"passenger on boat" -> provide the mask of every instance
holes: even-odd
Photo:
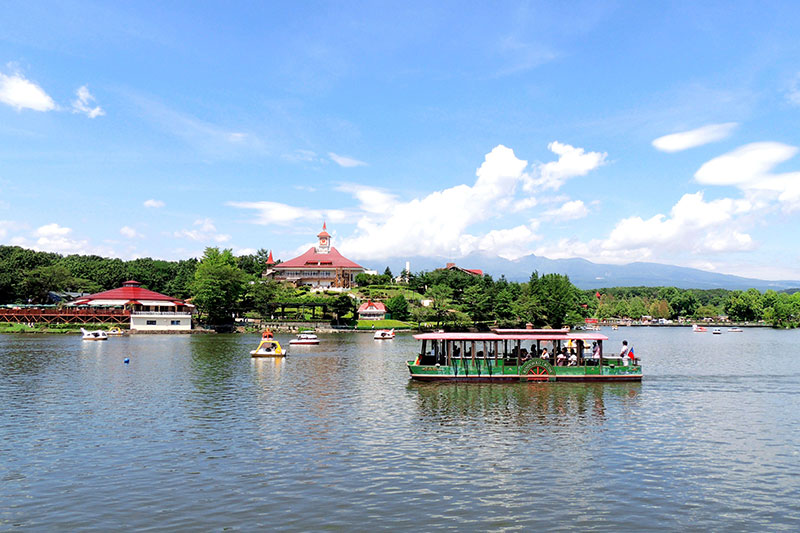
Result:
[[[577,354],[576,353],[574,349],[572,349],[570,354],[568,362],[568,366],[577,366],[578,360]]]
[[[530,357],[527,349],[526,348],[522,348],[520,354],[521,359],[522,361],[526,361],[530,359]]]
[[[540,357],[547,362],[549,362],[550,358],[550,353],[549,355],[548,351],[546,347],[542,349],[542,351]]]
[[[622,358],[622,362],[624,366],[628,366],[629,362],[629,359],[628,354],[630,350],[627,340],[623,340],[622,343],[622,348],[620,352],[620,357]]]
[[[595,360],[600,358],[600,346],[595,340],[592,345],[592,356]]]
[[[565,366],[567,358],[566,352],[566,348],[563,348],[562,351],[557,354],[556,361],[556,366]]]

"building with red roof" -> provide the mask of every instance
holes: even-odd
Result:
[[[472,275],[478,277],[482,277],[484,273],[481,269],[466,269],[458,266],[454,263],[447,263],[445,268],[439,269],[436,270],[449,270],[458,271]]]
[[[140,283],[134,280],[130,280],[123,283],[122,287],[78,298],[69,305],[76,306],[103,307],[116,307],[130,310],[131,314],[130,330],[188,330],[192,328],[192,314],[194,306],[182,300],[142,288]]]
[[[331,237],[326,230],[326,225],[324,222],[322,231],[317,235],[319,242],[318,246],[311,248],[298,257],[268,267],[265,277],[270,277],[278,281],[289,281],[298,286],[305,285],[317,288],[349,288],[355,285],[355,276],[366,271],[363,267],[341,255],[331,244]]]
[[[385,305],[379,302],[373,302],[370,300],[361,304],[357,312],[360,320],[380,320],[384,319],[387,311]]]

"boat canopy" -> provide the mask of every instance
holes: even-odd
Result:
[[[602,341],[608,340],[608,337],[596,332],[589,332],[571,333],[565,329],[558,330],[548,329],[533,330],[527,329],[506,329],[480,333],[464,332],[434,332],[414,335],[414,339],[421,340],[475,341],[532,340],[551,341],[563,340]]]

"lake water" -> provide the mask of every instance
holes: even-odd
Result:
[[[616,531],[665,530],[763,531],[800,530],[800,332],[753,329],[716,336],[683,328],[631,328],[609,331],[608,349],[617,349],[624,336],[643,360],[645,376],[641,384],[422,384],[409,381],[405,359],[413,359],[418,343],[404,333],[392,341],[374,342],[370,335],[350,333],[322,335],[319,347],[294,347],[286,360],[249,358],[259,338],[245,335],[136,335],[92,344],[77,336],[0,335],[0,530],[240,530],[413,531],[442,529],[530,531],[534,529]]]

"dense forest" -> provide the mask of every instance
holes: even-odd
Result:
[[[564,275],[532,273],[528,282],[520,283],[448,270],[402,274],[403,282],[395,282],[388,266],[381,276],[358,275],[359,287],[349,294],[316,292],[262,279],[267,257],[265,249],[251,255],[234,256],[231,251],[208,248],[202,258],[172,261],[143,258],[126,261],[96,256],[68,255],[34,251],[14,246],[0,246],[0,304],[51,304],[51,294],[69,292],[90,293],[117,288],[126,280],[135,279],[146,288],[180,298],[191,298],[208,323],[226,323],[238,316],[269,318],[293,308],[303,320],[306,306],[311,309],[311,318],[340,321],[353,316],[358,301],[369,298],[383,300],[395,319],[446,327],[494,324],[505,326],[518,326],[530,323],[538,327],[582,324],[587,317],[606,318],[700,319],[727,316],[733,321],[764,322],[781,327],[796,327],[800,318],[800,293],[746,291],[678,289],[674,287],[627,287],[580,291]],[[322,309],[319,317],[314,310]]]

